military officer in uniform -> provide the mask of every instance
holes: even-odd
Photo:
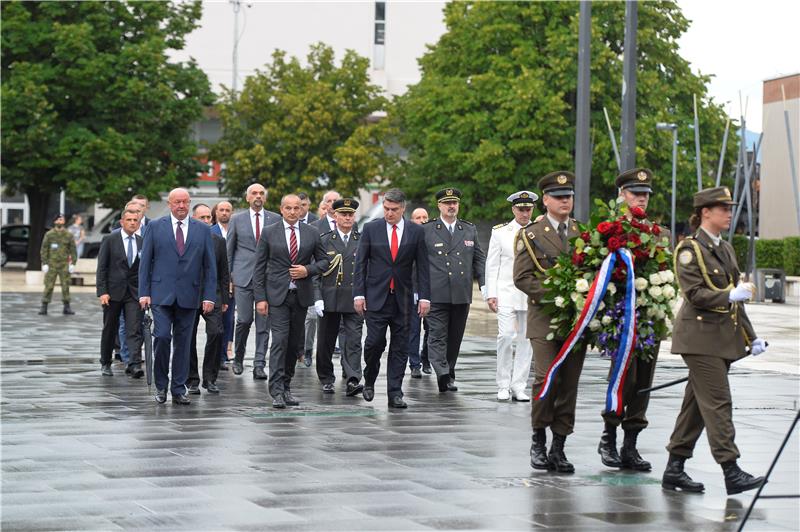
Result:
[[[435,193],[441,217],[432,220],[423,225],[425,233],[425,243],[429,259],[431,295],[431,307],[428,315],[429,331],[429,360],[437,376],[439,392],[456,391],[455,379],[455,369],[472,298],[473,279],[477,280],[485,299],[485,255],[479,244],[476,227],[472,223],[457,218],[462,193],[456,188],[447,188]]]
[[[638,471],[651,471],[651,464],[640,456],[637,447],[638,434],[649,425],[645,414],[649,403],[649,394],[638,394],[639,390],[652,386],[657,357],[662,338],[658,338],[653,350],[653,358],[646,360],[638,356],[631,356],[623,386],[623,412],[620,416],[614,411],[603,411],[604,429],[598,448],[602,463],[607,466]],[[651,170],[644,168],[635,168],[619,174],[615,181],[620,196],[630,208],[638,208],[646,212],[652,190],[653,175]],[[670,241],[670,231],[666,228],[658,225],[659,233],[658,238],[668,246]],[[618,454],[616,432],[620,424],[624,432],[624,439],[620,454]]]
[[[487,254],[486,271],[487,303],[490,309],[497,314],[498,324],[497,347],[497,364],[496,379],[498,388],[497,399],[505,402],[511,398],[516,401],[529,401],[530,397],[526,393],[532,358],[531,346],[526,336],[527,314],[527,296],[514,286],[513,271],[515,252],[515,240],[519,230],[527,226],[530,222],[532,210],[539,195],[528,191],[521,191],[510,195],[507,199],[512,205],[513,220],[496,225],[492,231]]]
[[[42,242],[40,251],[42,270],[45,274],[44,281],[44,288],[39,315],[46,315],[48,307],[54,288],[56,277],[60,278],[63,306],[63,314],[68,315],[74,314],[70,306],[70,275],[74,269],[74,265],[77,260],[77,250],[71,234],[65,228],[65,218],[63,214],[59,214],[53,219],[54,227],[45,234]]]
[[[355,224],[355,213],[360,203],[353,198],[336,199],[331,206],[336,223],[336,229],[321,235],[322,245],[327,255],[331,260],[330,266],[315,279],[315,310],[319,318],[319,328],[317,338],[317,348],[316,367],[323,393],[334,393],[335,378],[332,357],[340,327],[344,330],[344,341],[341,346],[341,359],[346,385],[346,395],[351,397],[363,392],[363,385],[359,383],[362,377],[361,348],[363,317],[355,312],[353,293],[355,259],[359,241],[359,234]]]
[[[547,269],[555,265],[559,255],[570,252],[569,239],[579,235],[577,221],[569,217],[573,207],[575,175],[566,171],[558,171],[547,174],[539,180],[539,187],[542,192],[546,215],[520,231],[515,246],[516,253],[513,273],[514,285],[528,296],[528,316],[526,336],[530,338],[534,356],[534,377],[533,390],[534,396],[541,390],[548,369],[559,351],[565,339],[561,338],[547,339],[552,330],[550,326],[550,316],[543,311],[541,300],[545,293],[542,283]],[[566,437],[573,432],[579,376],[582,370],[586,348],[573,350],[562,364],[546,397],[534,402],[532,406],[532,427],[531,466],[535,469],[572,473],[574,468],[565,455],[564,448]],[[553,439],[549,454],[546,448],[546,426],[551,428]]]
[[[727,493],[731,495],[758,487],[764,482],[764,477],[755,477],[741,470],[737,464],[740,453],[734,442],[735,431],[732,420],[732,400],[728,377],[730,364],[748,354],[759,355],[765,351],[767,343],[757,336],[745,312],[744,302],[752,298],[754,288],[751,283],[742,283],[733,246],[721,239],[721,232],[730,228],[733,201],[728,187],[715,187],[695,193],[693,202],[694,212],[689,222],[696,233],[680,242],[675,252],[675,270],[684,300],[675,320],[671,353],[680,354],[689,369],[689,378],[680,412],[668,445],[669,460],[661,482],[663,489],[702,492],[703,484],[693,481],[684,471],[684,461],[692,456],[695,445],[705,427],[712,455],[723,471]]]

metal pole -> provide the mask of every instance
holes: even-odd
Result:
[[[636,111],[637,45],[638,5],[635,0],[626,0],[623,63],[622,108],[621,142],[622,146],[622,170],[627,170],[636,166]]]
[[[753,171],[753,167],[757,158],[758,153],[760,149],[761,140],[763,137],[763,133],[761,133],[753,154],[753,158],[751,159],[749,165],[746,161],[747,157],[744,155],[745,163],[743,164],[744,172],[742,187],[749,187],[750,185],[750,177]],[[730,243],[732,240],[733,232],[738,224],[738,222],[744,203],[741,198],[737,205],[732,222],[729,238]],[[744,188],[742,194],[745,194],[745,203],[748,199],[747,190]]]
[[[575,154],[576,192],[574,209],[576,218],[580,221],[585,222],[589,220],[590,170],[591,155],[589,130],[590,122],[590,92],[591,30],[591,1],[580,1],[578,61],[577,101],[576,145]]]
[[[728,239],[729,243],[732,243],[742,206],[739,200],[739,193],[740,181],[743,176],[742,168],[747,164],[746,159],[745,137],[746,133],[746,120],[741,115],[741,123],[739,153],[734,184],[733,199],[737,203],[729,232]]]
[[[619,150],[616,141],[615,134],[610,121],[607,110],[604,106],[603,110],[608,129],[609,134],[618,170],[618,172],[622,172],[621,165],[621,160]]]
[[[724,164],[724,160],[726,149],[730,123],[730,116],[727,120],[723,138],[722,147],[720,153],[716,178],[715,187],[719,187]]]
[[[677,154],[677,146],[678,142],[677,131],[677,126],[673,128],[673,144],[672,167],[672,182],[671,211],[671,248],[675,250],[676,228],[676,176]]]
[[[66,215],[65,210],[65,190],[62,188],[60,192],[59,199],[59,213],[65,215]]]
[[[798,228],[800,231],[800,194],[798,191],[798,179],[793,150],[794,146],[792,142],[790,123],[788,111],[786,108],[785,90],[783,84],[781,87],[782,91],[784,111],[785,128],[787,137],[789,156],[789,160],[791,171],[793,190],[794,197],[796,208],[796,212]]]
[[[694,120],[694,130],[696,154],[697,191],[699,191],[703,189],[702,182],[701,158],[700,145],[699,120],[697,109],[697,103],[696,94],[693,94]]]
[[[241,0],[230,0],[233,6],[234,14],[234,29],[233,52],[233,56],[232,91],[235,98],[238,88],[238,55],[239,31],[239,14],[241,6]]]

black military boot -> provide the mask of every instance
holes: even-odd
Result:
[[[732,495],[756,488],[762,485],[765,481],[765,477],[754,477],[740,469],[735,460],[721,464],[724,474],[726,489],[728,495]]]
[[[535,429],[532,438],[532,443],[530,451],[531,463],[531,468],[539,470],[549,470],[553,468],[547,456],[546,441],[546,432],[544,428],[540,429]]]
[[[46,315],[48,314],[47,310],[48,306],[48,303],[44,303],[44,301],[41,305],[39,312],[38,310],[38,315]]]
[[[574,467],[568,460],[564,452],[564,447],[566,436],[553,432],[553,442],[549,451],[548,458],[551,464],[551,468],[559,472],[566,473],[574,473]]]
[[[625,430],[623,445],[620,453],[621,467],[624,469],[629,469],[637,471],[651,471],[651,464],[640,456],[636,447],[636,443],[639,431]]]
[[[71,308],[69,302],[64,302],[63,305],[63,314],[66,315],[74,315],[75,313]]]
[[[606,423],[604,429],[598,448],[598,453],[600,454],[602,463],[608,467],[622,467],[622,463],[617,450],[616,441],[616,426]]]
[[[666,490],[691,492],[694,493],[700,493],[704,491],[704,486],[702,483],[693,481],[689,475],[684,472],[684,463],[687,458],[670,453],[667,465],[662,478],[662,488]]]

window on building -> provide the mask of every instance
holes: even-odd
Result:
[[[382,1],[375,1],[375,22],[374,43],[378,45],[385,45],[385,28],[386,20],[385,16],[386,10],[386,2]]]

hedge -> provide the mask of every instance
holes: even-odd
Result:
[[[760,239],[756,241],[756,258],[757,268],[783,269],[786,276],[800,276],[800,237],[788,237],[783,239],[770,240]],[[733,244],[740,269],[745,269],[748,240],[747,236],[738,234],[733,236]]]

